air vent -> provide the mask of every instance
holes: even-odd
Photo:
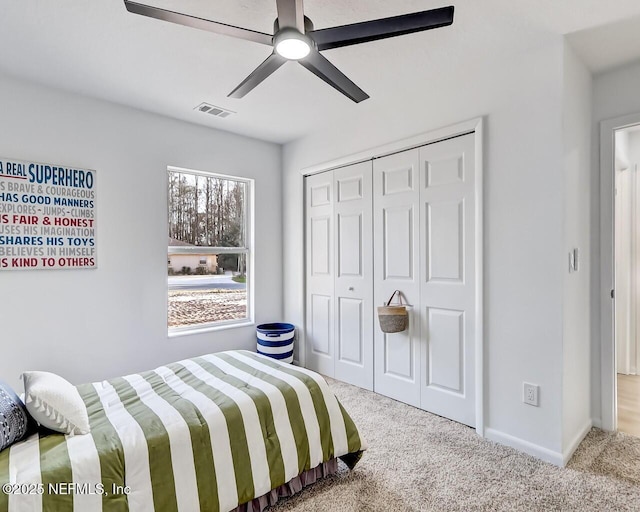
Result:
[[[202,103],[193,109],[216,117],[223,118],[227,117],[235,112],[213,105],[206,103]]]

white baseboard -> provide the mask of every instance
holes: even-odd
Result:
[[[568,463],[572,456],[575,451],[584,438],[590,431],[593,425],[592,421],[593,420],[589,419],[575,437],[568,447],[564,450],[563,455],[563,459],[562,466],[564,466]]]
[[[555,465],[562,467],[566,465],[579,445],[592,428],[593,423],[590,418],[581,429],[567,448],[562,452],[555,451],[491,428],[485,428],[485,438],[513,448]]]
[[[602,429],[602,423],[600,418],[592,418],[591,422],[593,427],[597,428]]]
[[[564,461],[563,454],[543,447],[497,430],[490,428],[485,428],[485,437],[490,440],[512,447],[542,460],[558,466],[564,466]]]

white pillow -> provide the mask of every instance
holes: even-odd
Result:
[[[37,371],[23,373],[25,392],[25,401],[26,407],[31,416],[41,425],[55,431],[71,435],[89,433],[90,429],[87,411],[84,403],[76,387],[63,378],[53,373]]]

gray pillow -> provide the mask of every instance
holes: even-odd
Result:
[[[29,425],[29,417],[25,406],[12,389],[4,382],[0,380],[0,451],[10,446],[14,443],[22,439],[27,433]]]

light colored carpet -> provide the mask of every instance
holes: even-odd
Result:
[[[481,439],[470,428],[370,392],[329,379],[330,385],[367,439],[370,446],[353,472],[341,463],[339,473],[305,489],[296,495],[275,505],[268,512],[295,512],[439,511],[640,511],[640,439],[623,434],[609,434],[594,428],[579,448],[566,469],[558,468],[512,449]]]

